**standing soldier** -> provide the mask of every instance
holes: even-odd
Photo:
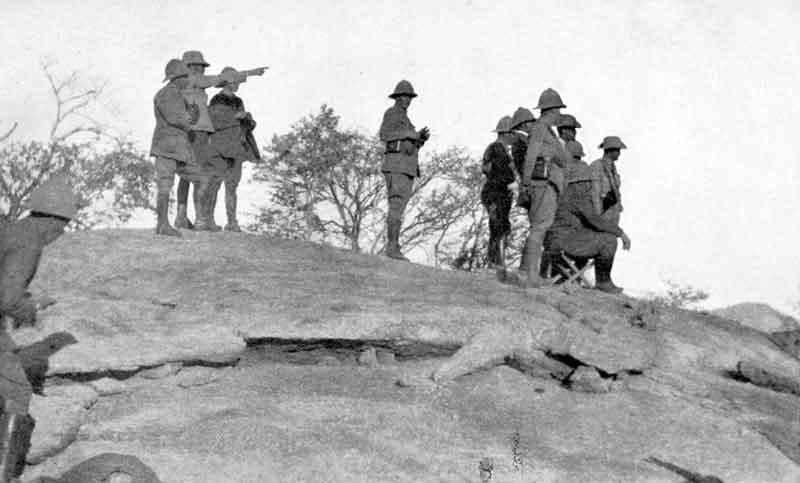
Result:
[[[0,323],[6,315],[13,319],[14,327],[35,325],[39,304],[26,290],[36,273],[44,247],[53,242],[62,235],[66,226],[77,214],[77,198],[64,178],[55,177],[39,187],[31,194],[29,202],[30,216],[0,228]],[[0,329],[0,440],[0,482],[14,481],[21,475],[35,422],[28,412],[32,391],[25,369],[25,354],[16,354],[17,348],[5,329],[6,325],[2,322]]]
[[[235,94],[239,86],[239,82],[232,82],[225,85],[222,90],[211,99],[209,106],[209,112],[215,131],[210,138],[212,156],[216,159],[212,164],[224,167],[225,201],[227,220],[225,231],[241,232],[236,216],[237,198],[236,190],[242,175],[242,163],[247,160],[252,161],[261,159],[259,151],[252,134],[256,124],[250,113],[245,111],[242,99]],[[213,214],[216,198],[216,194],[220,187],[221,182],[217,181],[211,186],[211,201],[209,209]],[[231,67],[224,67],[222,74],[236,71]]]
[[[189,131],[197,121],[197,111],[190,112],[181,92],[187,84],[189,71],[180,59],[170,59],[165,68],[165,80],[170,82],[158,91],[154,99],[154,111],[156,122],[150,153],[155,159],[157,182],[157,220],[156,234],[179,237],[181,233],[169,224],[168,215],[169,198],[176,174],[187,181],[201,181],[207,176],[199,166],[189,141]]]
[[[214,76],[205,76],[205,69],[210,65],[205,61],[200,51],[186,51],[181,58],[190,71],[189,78],[182,92],[191,109],[197,111],[197,121],[191,129],[190,141],[199,165],[206,174],[204,178],[195,181],[193,196],[196,220],[194,228],[200,230],[220,231],[220,227],[214,223],[213,212],[209,214],[210,196],[210,183],[223,176],[222,166],[212,166],[209,144],[209,135],[215,131],[208,112],[206,87],[221,86],[231,82],[244,82],[249,75],[263,75],[266,68],[259,68],[241,72],[234,70]],[[182,180],[177,188],[178,208],[175,224],[178,228],[191,228],[186,214],[187,210],[189,183]]]
[[[520,106],[514,113],[512,117],[511,124],[512,133],[514,137],[512,144],[512,156],[517,176],[522,172],[523,167],[528,144],[527,142],[530,131],[535,121],[533,113],[528,109]]]
[[[381,169],[386,181],[388,200],[386,255],[391,258],[408,261],[401,251],[399,240],[403,213],[411,195],[414,178],[419,176],[419,167],[418,156],[419,150],[429,138],[429,131],[426,126],[417,133],[406,112],[413,98],[417,96],[410,82],[402,79],[390,96],[396,103],[385,112],[378,136],[386,144],[384,160]]]
[[[576,140],[576,133],[577,129],[582,127],[575,117],[569,114],[561,114],[558,119],[556,125],[559,137],[562,140],[566,143]]]
[[[539,275],[539,263],[545,234],[552,223],[555,215],[558,195],[563,186],[564,175],[563,171],[571,157],[566,152],[563,142],[556,135],[553,128],[560,116],[560,109],[565,107],[558,93],[552,89],[546,89],[540,96],[537,108],[541,110],[541,116],[534,124],[528,139],[528,148],[520,181],[519,206],[528,206],[530,227],[523,254],[527,270],[520,270],[508,280],[523,287],[541,287],[546,281]]]
[[[594,204],[600,214],[605,218],[618,224],[623,210],[620,191],[620,178],[615,165],[621,153],[621,149],[626,149],[627,147],[618,136],[606,136],[598,147],[604,151],[603,157],[591,163],[591,167],[595,178],[594,191]]]
[[[511,227],[509,217],[513,195],[511,190],[515,180],[515,175],[512,159],[509,153],[513,139],[511,132],[511,119],[508,115],[499,120],[496,128],[493,132],[497,132],[497,140],[491,143],[486,149],[482,159],[482,170],[486,177],[486,181],[481,192],[481,201],[488,213],[490,235],[488,249],[488,262],[494,269],[505,269],[505,246]]]

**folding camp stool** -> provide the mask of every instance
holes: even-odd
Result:
[[[576,283],[585,287],[592,287],[591,283],[585,278],[585,272],[594,265],[594,259],[580,259],[571,257],[563,251],[559,252],[549,254],[549,267],[550,275],[549,279],[555,284],[567,284]]]

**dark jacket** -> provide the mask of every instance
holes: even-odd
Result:
[[[423,144],[419,139],[414,127],[407,115],[407,111],[396,105],[391,107],[385,112],[379,132],[380,140],[384,142],[387,148],[381,168],[381,172],[389,172],[402,173],[412,177],[419,176],[418,151]]]
[[[561,241],[570,237],[577,232],[589,230],[589,231],[609,233],[618,237],[624,234],[618,225],[600,216],[594,208],[593,201],[592,180],[568,183],[560,198],[554,221],[550,229],[552,233],[555,246],[559,246]]]
[[[196,165],[195,157],[187,134],[192,125],[192,121],[187,104],[181,92],[173,82],[159,90],[154,99],[154,111],[156,124],[152,139],[150,154],[152,156],[164,157]]]
[[[528,147],[527,140],[527,136],[520,132],[515,131],[516,136],[514,141],[512,144],[512,157],[517,173],[522,173]]]
[[[495,141],[488,146],[485,151],[482,160],[483,167],[486,177],[486,181],[483,187],[481,195],[483,199],[492,195],[511,195],[507,186],[515,181],[515,176],[514,172],[511,166],[512,160],[505,145],[498,141]]]
[[[223,91],[217,94],[211,99],[208,110],[215,131],[210,137],[210,141],[212,152],[226,158],[244,161],[251,161],[260,159],[260,154],[251,133],[257,123],[249,116],[243,119],[237,119],[235,114],[246,112],[241,98],[235,95],[228,94]]]

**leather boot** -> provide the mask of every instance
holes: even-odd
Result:
[[[208,203],[207,199],[210,186],[209,181],[200,181],[194,182],[193,191],[193,199],[195,210],[195,218],[194,229],[200,231],[211,231],[210,228],[207,217],[207,209]]]
[[[608,293],[617,294],[622,292],[623,288],[616,286],[611,279],[611,272],[613,267],[614,257],[608,257],[600,256],[595,259],[595,272],[596,282],[595,289]]]
[[[27,454],[30,448],[30,442],[35,423],[34,419],[29,414],[19,414],[4,412],[0,419],[0,482],[6,482],[17,481],[24,471]]]
[[[525,282],[525,288],[538,288],[547,284],[547,280],[542,278],[539,273],[539,261],[542,254],[542,237],[537,234],[532,237],[529,236],[525,249],[525,253],[528,262],[527,273],[527,278]]]
[[[225,227],[225,231],[237,232],[241,232],[241,229],[238,223],[236,214],[237,206],[237,195],[235,191],[229,192],[226,185],[225,201],[226,209],[227,223]]]
[[[157,214],[157,221],[156,234],[161,235],[180,237],[181,233],[170,225],[168,219],[169,193],[158,193],[157,198],[157,204],[156,208]]]
[[[221,227],[215,223],[215,210],[217,199],[217,195],[221,185],[221,181],[211,181],[208,189],[206,203],[206,209],[208,225],[210,231],[222,231]]]
[[[177,190],[177,212],[175,220],[175,228],[188,229],[194,229],[193,225],[189,220],[187,214],[188,200],[189,186],[190,188],[189,182],[184,179],[180,178],[179,179]]]
[[[400,220],[391,220],[387,220],[387,239],[386,256],[398,260],[405,261],[409,261],[401,252],[399,244],[399,237],[401,225]]]

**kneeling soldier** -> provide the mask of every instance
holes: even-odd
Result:
[[[616,237],[623,241],[623,249],[628,250],[631,243],[624,231],[614,222],[604,218],[597,213],[593,205],[593,174],[591,169],[580,165],[573,165],[568,174],[568,183],[561,197],[550,232],[551,236],[549,249],[553,253],[563,252],[570,257],[578,259],[595,259],[596,289],[610,293],[618,293],[623,290],[612,282],[611,276],[617,245]]]

